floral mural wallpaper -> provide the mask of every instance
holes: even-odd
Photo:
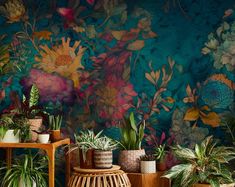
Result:
[[[48,1],[32,0],[2,0],[0,8],[0,108],[1,112],[11,107],[13,102],[12,93],[16,94],[20,97],[28,92],[33,84],[37,85],[40,93],[40,104],[49,113],[61,113],[63,117],[63,136],[72,136],[81,129],[91,129],[102,130],[110,136],[118,138],[120,121],[133,110],[138,121],[146,120],[145,146],[151,148],[158,140],[163,133],[173,141],[191,147],[202,140],[208,135],[212,134],[226,143],[232,143],[222,137],[227,136],[222,124],[225,113],[234,114],[235,64],[235,0],[135,0],[52,0]]]

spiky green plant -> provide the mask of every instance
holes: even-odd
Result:
[[[137,150],[141,149],[141,146],[144,135],[145,123],[145,121],[142,121],[144,122],[137,125],[134,117],[134,113],[132,112],[129,117],[129,119],[125,119],[124,122],[125,123],[123,127],[121,129],[121,138],[120,143],[121,147],[127,150]]]
[[[95,134],[94,131],[90,130],[85,130],[87,131],[80,131],[79,134],[74,134],[75,140],[75,144],[70,145],[69,153],[75,150],[80,149],[82,151],[82,155],[84,159],[85,162],[86,158],[86,154],[89,149],[95,149],[95,146],[96,142],[100,137],[102,133],[102,131],[98,132],[100,133]]]
[[[56,116],[53,115],[49,116],[49,125],[51,130],[59,130],[61,128],[62,122],[62,116],[60,115]]]
[[[201,144],[196,144],[194,150],[187,148],[182,147],[179,145],[173,148],[174,152],[177,157],[181,162],[181,164],[174,166],[163,176],[168,178],[173,179],[173,187],[190,187],[194,184],[199,183],[207,183],[214,187],[218,187],[222,184],[228,184],[234,182],[231,172],[229,170],[228,165],[229,161],[235,158],[235,153],[233,148],[229,147],[221,146],[217,146],[217,142],[213,142],[212,136],[205,139]]]
[[[106,136],[101,136],[103,137],[99,137],[95,142],[94,140],[94,149],[106,151],[113,150],[117,148],[118,146],[118,142]]]
[[[6,170],[6,172],[4,176],[1,180],[1,186],[5,186],[18,187],[20,183],[21,182],[19,181],[24,182],[25,186],[30,187],[32,187],[34,181],[36,184],[36,186],[45,187],[49,186],[48,185],[47,179],[48,175],[46,171],[47,169],[48,161],[47,157],[43,157],[33,156],[30,154],[26,154],[23,159],[19,158],[15,159],[15,163],[11,166],[11,168]],[[4,167],[0,169],[6,169],[6,167]]]

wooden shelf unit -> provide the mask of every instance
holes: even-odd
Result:
[[[0,148],[5,148],[6,150],[6,158],[7,166],[10,167],[11,167],[12,157],[12,149],[17,148],[33,148],[45,150],[46,154],[48,155],[49,161],[48,165],[49,175],[49,187],[55,187],[55,152],[57,148],[63,145],[68,145],[70,144],[70,140],[71,139],[67,138],[56,142],[43,144],[41,143],[0,143]],[[66,168],[66,183],[67,185],[70,177],[70,154],[66,154],[65,152]]]

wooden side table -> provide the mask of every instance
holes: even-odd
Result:
[[[121,170],[120,171],[120,166],[115,165],[110,169],[82,169],[78,167],[74,167],[74,171],[70,179],[69,183],[69,187],[131,187],[130,181],[129,180],[125,172]]]
[[[11,166],[12,156],[12,149],[17,148],[36,148],[45,150],[49,158],[49,164],[48,162],[49,172],[49,187],[55,187],[55,152],[58,147],[64,145],[68,145],[70,144],[70,140],[71,139],[67,138],[56,142],[44,144],[40,143],[0,143],[0,148],[6,148],[6,158],[7,166],[9,167]],[[67,185],[70,177],[70,154],[65,154],[66,166],[66,183]]]
[[[166,178],[161,178],[162,175],[163,177],[164,172],[160,172],[158,171],[155,173],[146,174],[136,173],[129,173],[127,174],[129,179],[130,179],[131,185],[134,187],[169,187],[171,186],[170,182],[171,181]]]

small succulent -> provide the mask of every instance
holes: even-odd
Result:
[[[155,155],[149,154],[151,155],[144,155],[140,157],[140,161],[155,161],[156,159]]]
[[[167,153],[166,146],[164,143],[163,145],[159,145],[159,146],[155,148],[155,154],[154,154],[156,158],[160,163],[163,162]]]

